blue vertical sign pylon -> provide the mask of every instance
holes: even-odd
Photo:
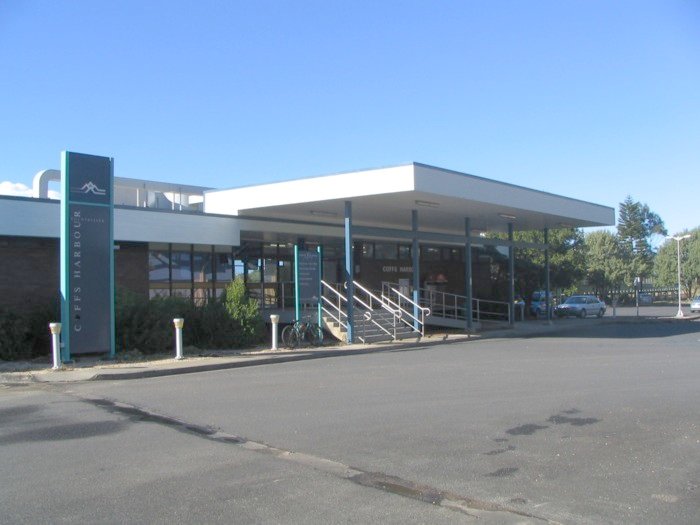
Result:
[[[60,265],[61,311],[63,347],[62,356],[64,361],[69,361],[72,355],[100,353],[114,357],[115,350],[114,315],[114,252],[113,229],[113,158],[67,152],[62,152]]]

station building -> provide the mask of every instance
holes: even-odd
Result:
[[[199,303],[220,295],[231,280],[242,276],[251,295],[259,300],[261,307],[291,320],[294,301],[294,246],[313,251],[322,246],[322,271],[324,282],[347,298],[357,288],[378,292],[390,287],[432,309],[431,323],[470,328],[483,312],[499,312],[506,321],[513,322],[513,249],[520,246],[547,250],[547,245],[514,242],[513,231],[540,230],[546,233],[551,229],[615,225],[614,208],[419,163],[409,164],[228,189],[223,189],[114,177],[115,285],[149,297],[179,295]],[[60,170],[45,170],[34,176],[33,198],[0,196],[0,307],[22,310],[59,299],[60,201],[48,198],[49,182],[60,180]]]

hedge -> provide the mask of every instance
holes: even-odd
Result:
[[[177,317],[184,317],[183,344],[203,349],[239,348],[259,344],[265,338],[264,323],[256,301],[248,297],[243,280],[237,279],[229,285],[223,298],[211,300],[203,306],[196,306],[188,299],[173,297],[149,299],[126,290],[118,290],[115,299],[116,353],[136,352],[151,354],[171,351],[174,343],[174,329],[172,320]],[[0,360],[30,359],[51,354],[51,343],[48,324],[59,319],[58,307],[40,307],[27,314],[19,314],[6,310],[0,310]]]

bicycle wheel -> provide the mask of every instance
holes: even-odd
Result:
[[[295,348],[298,344],[298,334],[295,329],[294,325],[287,325],[282,331],[281,337],[283,345],[288,348]]]
[[[315,324],[311,324],[307,329],[307,339],[311,345],[316,346],[320,346],[323,342],[323,331],[319,326]]]

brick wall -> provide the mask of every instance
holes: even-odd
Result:
[[[0,307],[20,311],[28,311],[36,307],[51,304],[58,305],[60,300],[59,265],[59,239],[32,238],[0,236]]]
[[[60,252],[59,239],[0,236],[0,308],[11,309],[18,312],[29,311],[37,307],[54,303],[58,306],[60,299]],[[129,243],[119,242],[119,250],[115,250],[115,276],[117,285],[148,297],[148,245],[144,243]]]
[[[131,291],[142,295],[147,298],[149,289],[148,258],[148,243],[139,243],[117,242],[119,249],[115,251],[115,279],[117,287],[125,288]]]

